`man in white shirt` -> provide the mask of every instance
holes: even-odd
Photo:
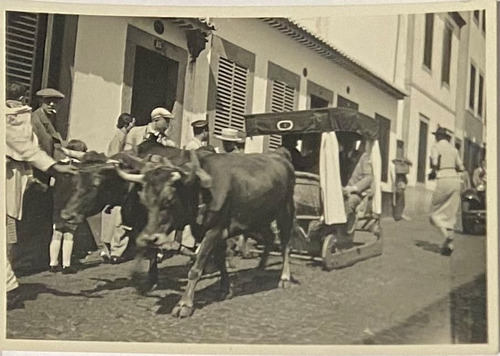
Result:
[[[208,122],[205,120],[196,120],[191,125],[193,129],[194,138],[185,146],[185,150],[195,150],[199,148],[203,147],[208,139],[209,133],[208,126]]]
[[[158,142],[165,146],[175,147],[175,142],[168,137],[169,130],[171,126],[171,120],[175,119],[174,115],[166,109],[161,107],[157,107],[151,113],[151,121],[148,125],[133,127],[127,135],[125,143],[124,150],[136,150],[138,145],[147,139],[153,138]]]

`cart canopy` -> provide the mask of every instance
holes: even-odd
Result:
[[[282,135],[296,133],[304,134],[309,133],[318,133],[336,131],[344,131],[355,132],[368,139],[377,140],[379,133],[379,125],[378,120],[352,109],[336,107],[337,108],[325,108],[309,110],[287,112],[273,113],[251,114],[245,115],[246,135],[249,137],[260,135],[278,134]]]

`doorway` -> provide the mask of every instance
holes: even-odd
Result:
[[[137,125],[144,125],[149,124],[151,111],[156,107],[164,107],[171,111],[176,99],[179,64],[178,62],[153,51],[140,46],[136,46],[132,93],[131,114],[137,119]]]

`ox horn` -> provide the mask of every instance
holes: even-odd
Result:
[[[168,167],[172,168],[176,168],[175,167],[170,160],[166,157],[162,157],[163,164]]]
[[[211,188],[212,184],[212,179],[210,175],[204,170],[201,168],[199,160],[197,154],[194,149],[190,151],[190,156],[191,162],[193,165],[194,172],[200,181],[200,186],[203,188]]]
[[[124,180],[136,183],[143,183],[144,181],[144,174],[136,174],[128,173],[124,171],[119,167],[116,164],[115,168],[119,176]]]
[[[129,165],[135,169],[140,171],[144,168],[147,161],[147,159],[142,159],[132,154],[126,153],[124,153],[122,157],[123,162]]]
[[[196,168],[199,168],[200,166],[199,160],[195,150],[190,150],[190,160]]]
[[[67,156],[75,159],[81,160],[85,154],[85,152],[77,151],[65,148],[65,147],[60,146],[59,149],[59,150]]]

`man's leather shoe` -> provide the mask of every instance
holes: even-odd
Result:
[[[66,266],[68,267],[63,267],[62,272],[62,274],[74,274],[78,272],[75,268],[71,266]]]
[[[55,266],[49,266],[49,272],[54,273],[60,272],[61,270],[61,266],[57,265]]]

